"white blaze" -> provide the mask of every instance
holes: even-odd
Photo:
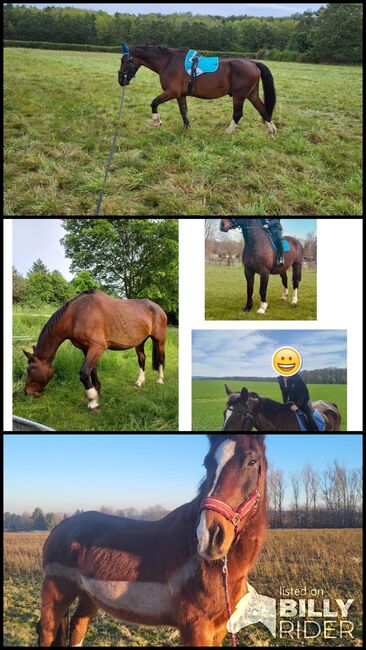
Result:
[[[223,470],[227,464],[235,454],[236,444],[235,440],[225,440],[218,448],[215,455],[217,465],[215,477],[212,488],[207,496],[211,497],[216,488]],[[199,554],[204,554],[208,547],[209,543],[209,533],[207,525],[207,513],[202,511],[199,525],[197,529],[197,536],[199,543]]]

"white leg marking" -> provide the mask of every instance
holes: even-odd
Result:
[[[284,289],[284,292],[282,296],[282,300],[287,301],[288,295],[289,295],[289,291],[288,289]]]
[[[140,373],[138,378],[135,384],[136,387],[140,387],[144,385],[146,382],[146,372],[141,369],[140,368]]]
[[[298,289],[296,289],[295,288],[294,293],[292,304],[297,305],[298,303]]]
[[[94,387],[86,391],[86,394],[89,402],[88,405],[88,409],[91,410],[95,410],[99,407],[98,402],[98,393],[97,391]]]
[[[236,128],[237,128],[237,125],[234,120],[232,120],[228,128],[226,129],[226,133],[228,134],[232,134],[234,133]]]
[[[152,116],[153,122],[155,127],[160,127],[162,126],[162,122],[158,113],[153,113]]]
[[[159,365],[159,373],[158,377],[157,384],[162,385],[164,384],[164,367],[161,363],[161,365]]]
[[[85,638],[85,636],[79,644],[76,644],[70,647],[82,647],[82,645],[84,641]]]
[[[265,315],[268,307],[268,303],[261,302],[261,306],[257,313]]]
[[[275,137],[277,133],[277,129],[274,123],[272,121],[270,122],[266,122],[266,123],[268,130],[268,134],[270,138],[274,138]]]

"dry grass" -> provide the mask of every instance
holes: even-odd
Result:
[[[355,599],[349,618],[355,625],[354,640],[340,639],[325,640],[321,637],[315,641],[272,639],[268,631],[261,625],[249,628],[239,636],[239,644],[247,646],[293,646],[300,647],[315,646],[362,647],[362,530],[311,530],[307,531],[269,531],[265,547],[250,580],[259,593],[280,598],[279,587],[290,588],[324,589],[324,598],[330,598],[332,606],[335,598]],[[5,556],[4,645],[9,646],[36,646],[34,625],[39,615],[39,593],[41,578],[41,548],[48,533],[5,533]],[[179,638],[176,632],[160,628],[147,628],[139,626],[127,626],[101,613],[89,630],[85,645],[94,646],[179,646]],[[315,599],[317,607],[321,604],[319,599]]]

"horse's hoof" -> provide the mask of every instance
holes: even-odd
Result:
[[[246,313],[250,313],[252,309],[252,307],[244,307],[242,311]]]
[[[100,408],[99,404],[93,405],[91,402],[88,406],[88,411],[91,412],[96,412],[100,410]]]
[[[158,379],[156,383],[159,385],[164,385],[164,381],[162,379]]]
[[[143,387],[145,384],[145,382],[141,383],[142,382],[136,382],[134,385],[134,387],[138,389],[139,388]]]
[[[260,308],[257,312],[257,314],[264,315],[266,314],[266,311],[264,309]]]

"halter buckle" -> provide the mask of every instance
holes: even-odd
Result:
[[[240,514],[238,513],[237,512],[232,522],[235,528],[237,528],[241,520]]]

